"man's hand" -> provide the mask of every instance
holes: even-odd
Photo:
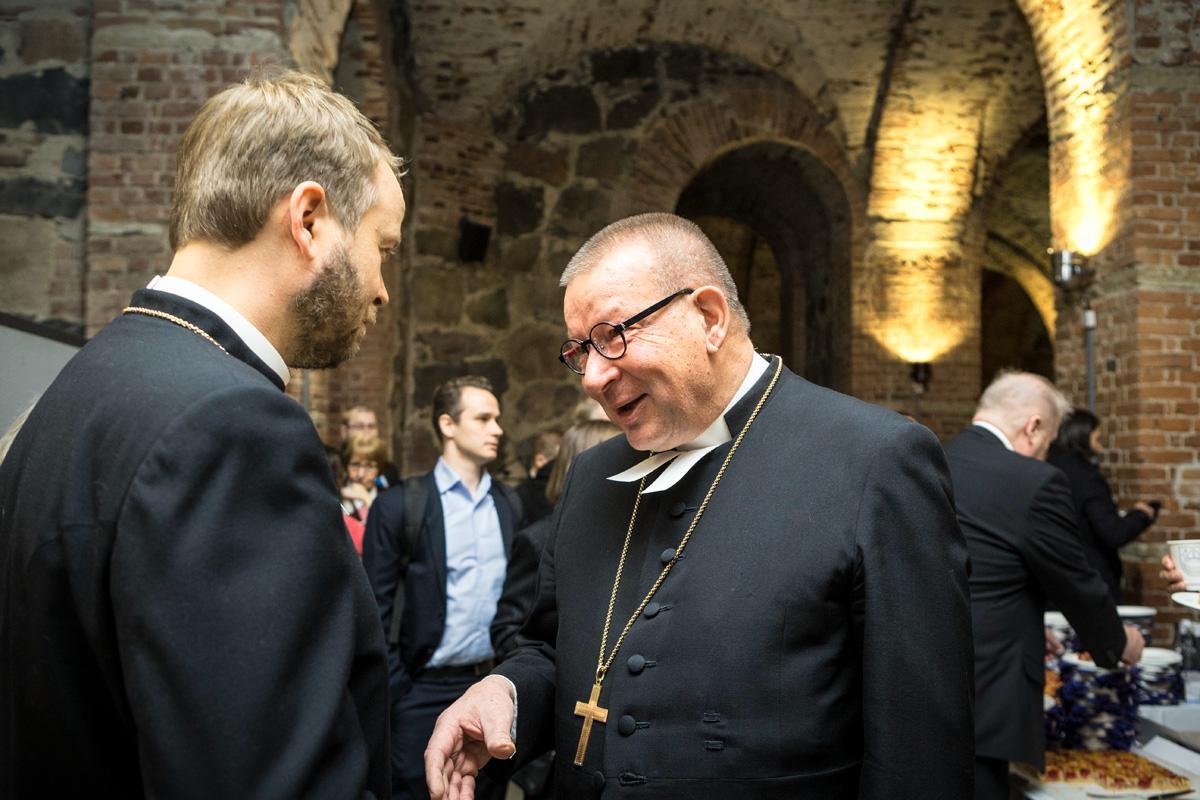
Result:
[[[1187,590],[1186,582],[1182,571],[1178,569],[1169,555],[1164,555],[1161,562],[1163,569],[1159,574],[1160,578],[1168,582],[1167,591],[1173,592]]]
[[[1121,657],[1121,661],[1129,665],[1133,665],[1139,662],[1143,652],[1144,646],[1144,640],[1137,628],[1129,624],[1125,624],[1126,642],[1124,650]]]
[[[473,800],[476,776],[491,758],[507,759],[515,753],[515,746],[510,736],[515,706],[510,685],[505,679],[490,675],[474,685],[440,715],[424,754],[427,785],[433,800]]]
[[[1138,501],[1134,503],[1133,508],[1143,513],[1150,518],[1152,522],[1155,521],[1158,513],[1154,507],[1143,501]]]
[[[1045,656],[1047,659],[1055,657],[1063,653],[1064,648],[1060,640],[1051,628],[1047,626],[1048,627],[1044,627],[1045,649]]]

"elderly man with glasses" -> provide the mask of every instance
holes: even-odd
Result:
[[[557,797],[637,794],[653,798],[970,797],[972,776],[972,663],[966,548],[955,519],[944,457],[932,433],[898,415],[810,384],[752,346],[749,322],[721,256],[696,226],[670,214],[648,214],[613,223],[585,244],[562,275],[568,336],[558,355],[626,434],[581,454],[567,480],[540,568],[538,596],[515,653],[441,716],[426,753],[427,778],[433,797],[471,798],[475,774],[490,758],[507,759],[488,769],[508,769],[554,746]]]

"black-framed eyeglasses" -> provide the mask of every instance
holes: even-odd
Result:
[[[627,345],[624,332],[630,327],[671,303],[674,299],[691,294],[695,289],[686,288],[677,291],[620,323],[598,322],[592,327],[586,340],[568,339],[561,345],[559,360],[572,371],[580,375],[584,374],[589,350],[593,349],[600,355],[609,360],[620,359],[625,353]]]

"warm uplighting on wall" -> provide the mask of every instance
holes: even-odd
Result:
[[[952,268],[948,271],[946,254],[956,246],[945,240],[938,242],[929,237],[921,240],[919,247],[909,247],[906,242],[888,242],[884,247],[877,244],[874,257],[880,259],[874,292],[878,300],[878,311],[869,332],[879,344],[900,360],[907,363],[930,363],[952,350],[965,339],[969,321],[963,318],[961,304],[952,296],[956,291]]]
[[[1061,75],[1061,88],[1054,93],[1060,98],[1058,109],[1051,108],[1052,169],[1063,170],[1052,176],[1052,215],[1055,219],[1055,237],[1071,250],[1087,255],[1094,255],[1103,249],[1113,237],[1119,186],[1105,176],[1125,172],[1109,144],[1112,140],[1109,129],[1119,88],[1111,84],[1112,64],[1108,63],[1114,52],[1112,32],[1104,27],[1102,15],[1081,10],[1071,20],[1072,36],[1058,40],[1050,55],[1055,63],[1042,67],[1045,74]]]

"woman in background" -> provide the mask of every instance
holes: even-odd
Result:
[[[355,436],[345,445],[343,456],[346,472],[346,479],[341,485],[342,504],[345,515],[359,523],[355,546],[361,556],[362,550],[362,526],[366,521],[369,510],[380,488],[380,476],[389,462],[389,455],[384,442],[375,435]],[[348,523],[353,539],[355,528]]]
[[[1139,501],[1123,516],[1119,511],[1110,487],[1100,470],[1097,457],[1103,446],[1097,416],[1085,409],[1075,409],[1062,423],[1057,440],[1051,447],[1047,460],[1065,473],[1070,483],[1081,540],[1087,559],[1101,574],[1115,603],[1119,603],[1122,568],[1118,548],[1134,539],[1154,522],[1158,511],[1151,504]]]

